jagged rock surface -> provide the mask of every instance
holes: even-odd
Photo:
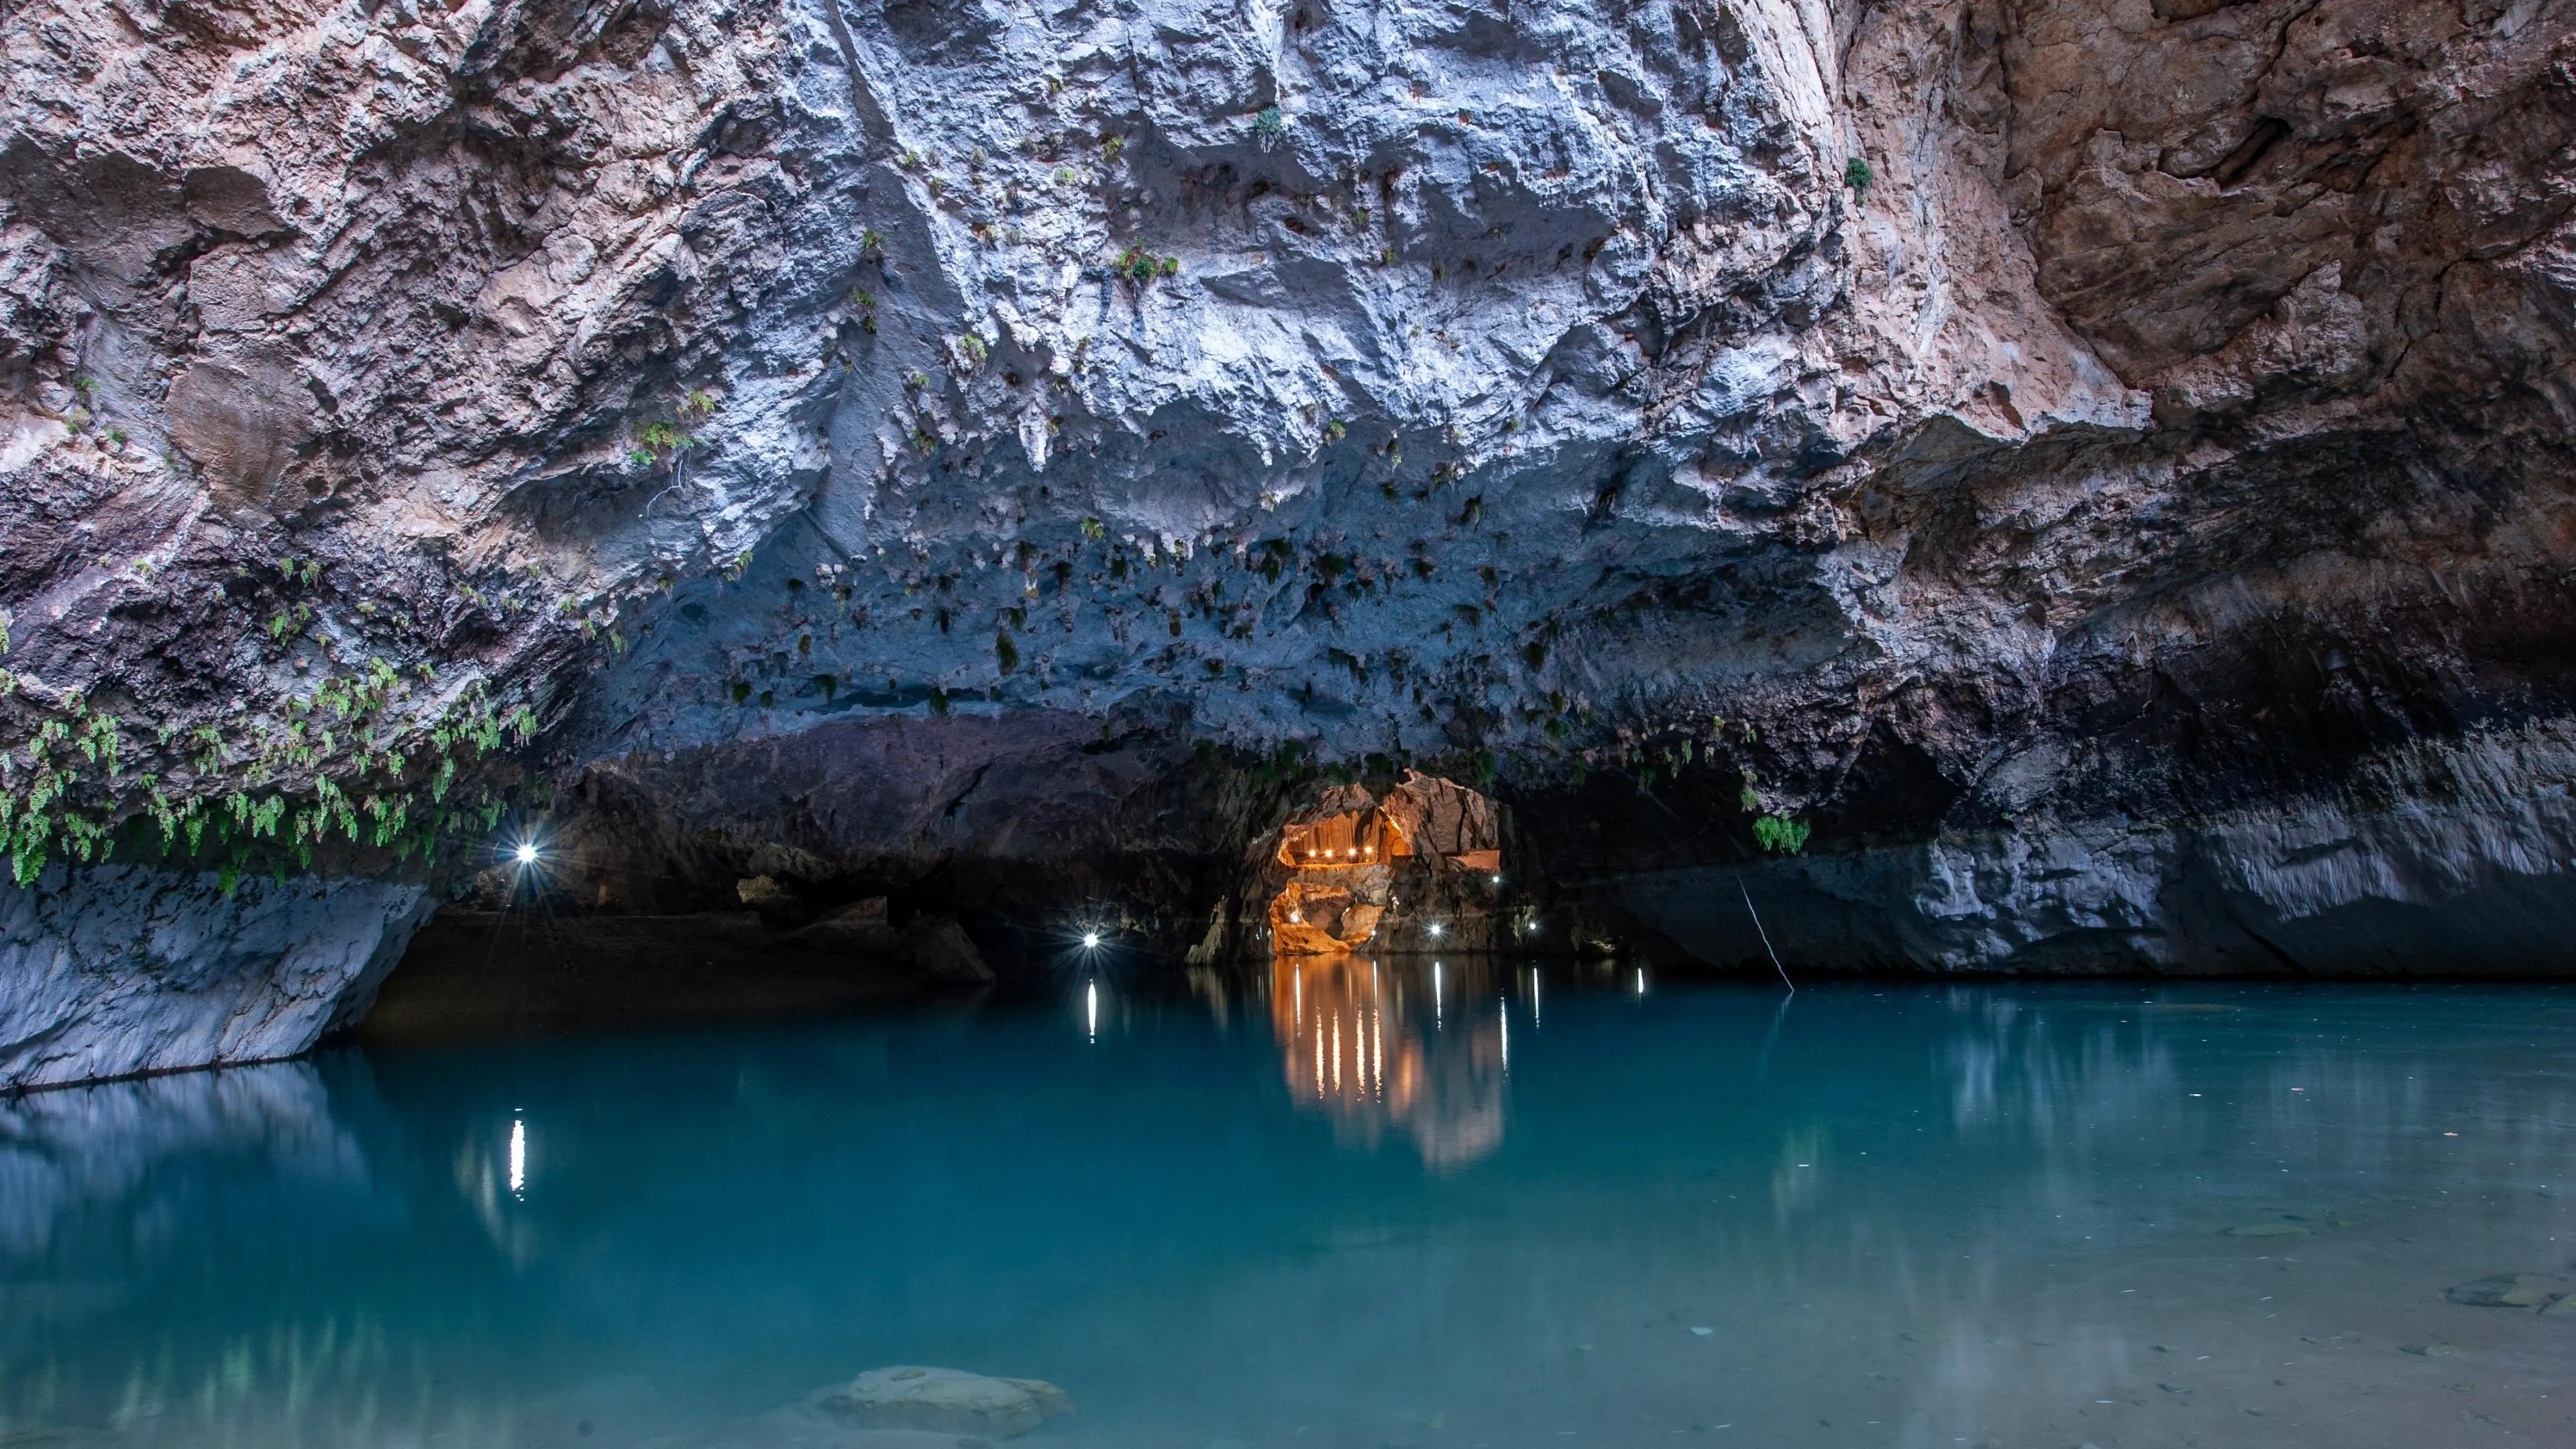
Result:
[[[1561,875],[1619,894],[1623,872],[1730,868],[1757,814],[1806,815],[1836,859],[2102,860],[2103,831],[2349,815],[2410,749],[2557,722],[2569,713],[2576,14],[2565,0],[1942,0],[1938,3],[1019,3],[850,0],[56,1],[0,16],[0,598],[12,613],[15,729],[112,709],[166,791],[221,794],[316,686],[383,658],[407,681],[381,724],[423,735],[468,692],[533,712],[537,770],[604,780],[637,855],[601,877],[729,886],[750,853],[791,847],[848,893],[1017,874],[1031,899],[1121,861],[1227,861],[1287,806],[1240,769],[1293,740],[1313,759],[1485,759]],[[1889,935],[1886,958],[1943,965],[2066,962],[2108,938],[2021,891],[1978,889],[1980,945]],[[298,800],[325,777],[392,795],[428,778],[341,740],[263,777]],[[1006,761],[1050,828],[998,845],[956,824],[997,781],[967,760]],[[1199,911],[1224,888],[1172,863],[1138,891]],[[2401,830],[2357,879],[2428,879]],[[141,808],[133,790],[84,778],[73,798],[101,816]],[[233,742],[214,766],[165,749],[203,726]],[[1195,740],[1236,752],[1191,776]]]

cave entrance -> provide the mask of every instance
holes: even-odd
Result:
[[[1499,942],[1503,821],[1501,808],[1488,797],[1448,780],[1411,771],[1381,800],[1357,784],[1335,787],[1283,826],[1264,866],[1271,890],[1267,914],[1273,952],[1288,955],[1334,955],[1362,947],[1393,952],[1490,949]]]

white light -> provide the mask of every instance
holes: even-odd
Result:
[[[509,1147],[508,1178],[509,1189],[515,1197],[523,1193],[526,1177],[526,1135],[523,1121],[513,1120]]]
[[[1086,932],[1082,938],[1082,945],[1087,949],[1096,949],[1100,944],[1100,935],[1096,932]]]
[[[523,842],[516,847],[515,858],[520,865],[531,865],[537,862],[539,855],[538,847],[532,842]]]
[[[1499,887],[1503,882],[1503,877],[1498,874],[1491,876],[1491,883]]]
[[[1098,1020],[1098,998],[1096,982],[1086,984],[1087,1031],[1089,1038],[1096,1041]]]
[[[1432,937],[1437,938],[1443,933],[1443,926],[1435,921],[1428,926],[1428,934]]]

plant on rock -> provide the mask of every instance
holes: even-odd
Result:
[[[1809,838],[1811,827],[1807,822],[1766,814],[1756,819],[1753,829],[1757,842],[1765,852],[1791,854],[1799,853]]]
[[[1168,277],[1176,274],[1179,268],[1178,258],[1169,255],[1158,258],[1148,253],[1141,245],[1131,244],[1113,261],[1112,268],[1114,274],[1140,287],[1158,276]]]

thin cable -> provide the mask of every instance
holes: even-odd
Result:
[[[1793,996],[1796,990],[1769,939],[1750,898],[1741,876],[1739,876],[1739,890],[1765,947],[1784,984]]]

